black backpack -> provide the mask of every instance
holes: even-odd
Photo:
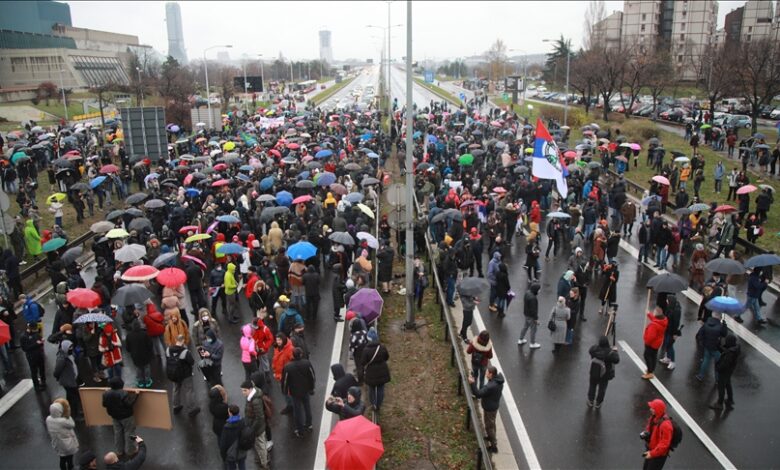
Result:
[[[674,451],[678,446],[682,440],[683,436],[683,431],[681,427],[670,417],[664,419],[666,419],[671,422],[673,428],[673,432],[670,444],[669,450]]]
[[[166,351],[166,375],[169,380],[176,382],[185,378],[184,366],[183,362],[188,350],[184,349],[177,355],[172,355],[169,347]]]
[[[241,428],[238,440],[238,448],[241,450],[249,450],[253,448],[255,440],[255,433],[253,427],[243,424],[245,425]]]

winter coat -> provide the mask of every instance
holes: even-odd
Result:
[[[122,363],[122,343],[117,333],[113,329],[109,323],[100,335],[99,340],[99,350],[102,354],[101,362],[104,367],[109,368]]]
[[[636,218],[636,206],[632,201],[627,201],[621,206],[620,210],[623,220],[623,224],[633,224]]]
[[[505,298],[510,290],[511,289],[508,272],[506,265],[499,265],[499,269],[495,276],[496,282],[496,295],[500,298]]]
[[[192,336],[195,346],[202,346],[206,340],[206,331],[211,330],[219,337],[220,335],[220,329],[219,324],[215,318],[209,313],[207,309],[201,309],[198,313],[198,320],[193,324],[192,331]],[[206,324],[202,321],[202,317],[208,314],[209,320]]]
[[[223,430],[225,423],[228,418],[228,405],[224,400],[219,390],[215,388],[210,389],[208,394],[209,398],[209,410],[212,417],[212,431],[219,437]]]
[[[281,387],[285,395],[302,398],[308,395],[314,390],[315,384],[315,375],[313,367],[311,363],[308,359],[300,358],[302,359],[294,359],[286,364],[283,369]]]
[[[597,345],[592,346],[589,350],[589,353],[592,359],[597,359],[604,362],[605,368],[605,372],[604,376],[608,378],[614,377],[614,365],[619,363],[620,358],[618,352],[611,348],[607,337],[602,337]],[[590,380],[599,380],[602,378],[601,373],[601,367],[598,363],[591,362],[590,375]]]
[[[63,406],[59,403],[54,403],[49,406],[50,414],[46,419],[46,427],[51,439],[51,444],[56,453],[60,456],[64,456],[75,455],[79,448],[79,443],[75,431],[75,422],[71,417],[63,418]]]
[[[719,241],[720,245],[726,246],[730,246],[734,244],[735,228],[734,224],[731,221],[731,219],[728,219],[721,230],[720,240]]]
[[[497,281],[496,280],[496,276],[498,272],[501,259],[501,254],[498,252],[494,252],[493,256],[488,265],[487,274],[487,279],[491,286],[495,286]]]
[[[538,320],[538,299],[537,295],[540,287],[538,284],[532,284],[531,289],[524,294],[524,306],[523,313],[527,319]]]
[[[276,380],[281,382],[284,367],[292,358],[293,347],[292,342],[285,338],[283,345],[280,349],[274,344],[274,353],[272,363],[272,367],[274,372],[274,376]]]
[[[343,404],[339,404],[330,401],[326,402],[326,409],[339,415],[341,419],[347,419],[362,415],[365,411],[365,406],[361,401],[361,389],[357,385],[349,388],[348,393],[356,399],[350,404],[347,398],[343,398]]]
[[[719,350],[721,338],[724,338],[728,332],[726,325],[717,318],[713,317],[709,317],[705,323],[700,328],[696,335],[697,343],[704,348],[713,351]]]
[[[251,400],[246,401],[245,412],[246,424],[254,429],[256,437],[262,432],[265,432],[267,418],[265,414],[265,410],[263,400],[263,391],[256,387],[254,389],[254,394]]]
[[[726,338],[725,343],[722,349],[721,355],[716,364],[715,368],[721,377],[730,376],[736,368],[738,359],[741,353],[741,349],[736,340],[736,336],[732,335],[728,335]]]
[[[106,409],[108,415],[117,420],[121,420],[133,416],[133,407],[138,397],[138,393],[131,393],[123,389],[111,389],[104,392],[102,399],[102,404]]]
[[[394,258],[394,252],[391,247],[387,247],[383,250],[381,250],[377,253],[378,265],[378,278],[379,282],[390,282],[392,279],[392,266]]]
[[[551,311],[551,315],[550,318],[553,319],[556,325],[556,329],[551,335],[552,342],[556,344],[564,344],[566,341],[566,337],[567,323],[571,316],[571,310],[567,307],[560,307],[556,305]]]
[[[226,295],[234,295],[237,291],[238,285],[235,274],[236,268],[235,263],[227,263],[227,269],[224,276],[224,286]]]
[[[41,236],[40,235],[35,227],[32,219],[29,219],[25,222],[24,235],[27,252],[32,256],[36,256],[41,254],[42,252]]]
[[[302,280],[304,288],[304,292],[307,299],[319,298],[320,294],[321,276],[316,270],[314,266],[309,266],[303,275]]]
[[[257,357],[256,343],[253,338],[253,330],[250,324],[245,324],[242,328],[243,335],[240,340],[241,356],[241,363],[248,364],[254,361]]]
[[[332,396],[336,396],[346,400],[348,391],[352,387],[360,385],[354,375],[350,373],[345,373],[344,368],[341,364],[332,364],[331,369],[333,375],[334,383],[333,388],[330,393]]]
[[[190,344],[190,335],[187,326],[181,318],[180,314],[178,312],[174,312],[169,319],[164,331],[164,341],[167,346],[175,345],[177,336],[179,335],[183,335],[185,344]],[[176,323],[172,320],[176,318]]]
[[[146,326],[146,332],[148,336],[153,337],[162,336],[165,332],[164,316],[155,308],[153,304],[147,304],[147,312],[143,319],[144,323]]]
[[[73,356],[69,351],[73,345],[71,341],[66,339],[61,342],[58,350],[56,364],[53,373],[53,375],[61,386],[66,389],[71,388],[78,388],[78,370],[77,365]]]
[[[385,346],[376,341],[372,341],[364,348],[361,359],[364,369],[364,380],[367,385],[372,386],[377,386],[385,384],[391,381],[390,371],[387,362],[389,359],[389,353]]]
[[[647,446],[650,458],[662,457],[668,455],[673,433],[673,426],[671,422],[665,414],[666,406],[663,400],[658,399],[654,399],[648,405],[654,409],[654,415],[649,418],[645,430],[651,434]]]
[[[127,334],[125,340],[125,347],[129,353],[133,362],[138,368],[150,364],[153,357],[154,346],[151,338],[143,328],[139,322],[135,321],[132,328]]]
[[[499,372],[482,387],[478,389],[476,383],[471,384],[472,393],[479,399],[483,410],[486,411],[498,411],[504,383],[504,376]]]
[[[470,354],[472,365],[483,367],[487,367],[493,356],[493,350],[492,341],[488,340],[486,344],[482,344],[479,339],[479,336],[475,336],[468,345],[466,350],[466,354]]]
[[[664,316],[659,318],[654,316],[652,312],[647,314],[648,321],[644,331],[643,338],[644,344],[653,349],[659,349],[662,345],[666,329],[668,325],[668,319]]]
[[[276,221],[271,223],[271,228],[268,232],[268,239],[272,249],[276,251],[281,249],[283,244],[283,232]]]
[[[218,443],[221,457],[226,462],[237,462],[246,458],[247,450],[240,449],[238,444],[242,429],[246,426],[244,420],[238,416],[228,418],[219,434],[219,439]]]

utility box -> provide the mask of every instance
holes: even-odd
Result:
[[[120,109],[125,142],[125,147],[131,162],[136,162],[144,158],[148,158],[155,162],[167,155],[167,147],[168,143],[166,127],[165,111],[163,107],[129,107]]]

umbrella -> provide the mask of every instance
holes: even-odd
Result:
[[[256,200],[263,203],[268,202],[276,201],[276,200],[275,196],[268,194],[261,194]]]
[[[152,222],[148,219],[143,217],[141,218],[137,218],[131,221],[128,227],[131,230],[142,231],[145,227],[152,228]]]
[[[690,161],[691,160],[687,157],[685,156],[681,156],[674,159],[674,162],[679,163],[689,163]]]
[[[139,260],[146,255],[146,247],[142,245],[138,244],[128,244],[117,250],[114,255],[115,260],[121,262],[131,262]]]
[[[345,165],[344,168],[349,171],[360,171],[362,168],[359,164],[352,162]]]
[[[229,185],[230,181],[231,180],[225,179],[221,179],[212,183],[211,187],[220,187]]]
[[[185,272],[178,268],[172,267],[168,267],[159,271],[159,273],[156,278],[157,281],[160,285],[168,287],[176,287],[183,284],[187,280],[187,276]]]
[[[306,179],[296,182],[296,188],[303,189],[311,189],[315,187],[316,186],[314,182],[310,180],[304,180]],[[293,202],[295,203],[295,199]]]
[[[217,253],[223,255],[237,255],[241,254],[245,251],[244,247],[236,243],[225,243],[217,248]]]
[[[223,215],[216,217],[216,220],[220,222],[228,223],[229,224],[233,224],[240,223],[240,219],[232,215]]]
[[[122,287],[117,290],[111,300],[113,304],[125,306],[126,305],[130,305],[143,303],[152,297],[151,291],[141,284],[130,284]]]
[[[741,314],[745,309],[745,305],[741,304],[737,299],[724,296],[716,296],[705,304],[706,308],[714,312],[718,312],[734,314]]]
[[[338,422],[325,442],[326,457],[327,467],[332,470],[371,470],[384,452],[381,436],[381,430],[379,426],[373,423],[361,415],[353,418],[342,420]]]
[[[553,212],[548,214],[547,213],[547,217],[554,218],[564,218],[568,219],[572,217],[568,214],[563,212]]]
[[[322,187],[329,186],[336,182],[336,177],[334,173],[328,172],[323,172],[318,175],[315,179],[318,186]]]
[[[333,155],[333,151],[328,149],[318,151],[315,155],[315,158],[320,159],[329,157]]]
[[[47,198],[46,201],[49,205],[56,201],[57,202],[61,202],[67,199],[67,195],[63,193],[54,193]]]
[[[187,255],[182,255],[181,258],[183,260],[187,260],[193,262],[206,271],[207,267],[205,263],[199,259],[193,256]]]
[[[272,176],[268,176],[260,181],[259,187],[261,191],[264,191],[269,189],[274,186],[275,178]]]
[[[670,184],[669,180],[665,177],[660,175],[652,176],[652,180],[659,183],[664,185],[669,186]]]
[[[62,238],[54,238],[50,240],[43,244],[42,249],[43,252],[46,253],[52,252],[66,245],[67,243],[66,239]]]
[[[281,191],[276,194],[276,200],[279,205],[286,206],[290,206],[293,200],[292,194],[286,191]]]
[[[267,207],[262,210],[260,217],[260,222],[265,223],[269,222],[275,218],[283,216],[289,214],[290,212],[289,208],[285,206],[278,206],[276,207]]]
[[[142,192],[138,192],[140,193],[135,193],[126,198],[125,202],[130,205],[133,205],[138,204],[143,201],[148,197],[148,195]]]
[[[123,273],[121,277],[122,280],[134,282],[147,281],[157,277],[159,270],[153,266],[147,265],[138,265],[130,268]]]
[[[681,216],[685,216],[691,214],[691,209],[682,207],[684,208],[679,208],[674,210],[673,213],[676,215]]]
[[[207,240],[211,238],[211,234],[204,234],[200,233],[202,234],[196,234],[189,237],[185,240],[185,243],[190,243],[205,240]]]
[[[359,240],[365,240],[370,248],[374,249],[378,249],[379,246],[378,241],[374,236],[369,233],[365,232],[358,232],[356,235]]]
[[[376,289],[366,288],[361,288],[350,298],[349,309],[354,311],[361,315],[364,320],[368,323],[370,323],[381,315],[384,301],[379,293]]]
[[[361,182],[361,186],[364,187],[376,184],[380,184],[380,182],[378,179],[371,177],[365,177]]]
[[[664,273],[651,277],[647,283],[647,287],[650,288],[659,293],[678,293],[688,288],[688,281],[677,274],[669,273]]]
[[[486,279],[475,277],[467,277],[462,280],[458,286],[458,292],[462,295],[473,297],[479,297],[479,295],[489,291],[489,284]]]
[[[346,195],[343,199],[347,201],[352,204],[356,204],[360,203],[364,199],[364,195],[361,193],[354,192]]]
[[[595,168],[599,168],[602,166],[600,162],[594,161],[590,161],[592,162],[588,162],[587,166],[592,169]]]
[[[751,184],[747,184],[737,189],[736,193],[739,195],[746,194],[757,190],[758,188],[755,186]]]
[[[464,166],[469,166],[473,165],[474,160],[474,156],[471,154],[466,153],[468,154],[461,155],[458,160],[459,165]]]
[[[292,260],[306,260],[313,257],[317,255],[317,249],[314,245],[309,242],[301,241],[289,246],[286,252],[287,256]]]
[[[336,231],[331,233],[328,238],[332,241],[338,243],[342,245],[354,245],[354,240],[350,234],[346,232]]]
[[[747,260],[744,265],[746,268],[763,267],[778,265],[780,265],[780,256],[774,254],[768,253],[754,256]]]
[[[355,206],[361,211],[369,217],[373,219],[375,218],[374,212],[367,206],[365,204],[359,203]]]
[[[347,195],[348,191],[346,187],[343,185],[338,183],[334,183],[329,186],[331,190],[332,191],[336,194],[344,196],[345,195]]]
[[[89,184],[90,188],[93,189],[97,188],[98,186],[104,182],[107,178],[106,176],[98,176],[90,181]]]
[[[720,205],[713,211],[716,212],[730,212],[737,211],[735,210],[737,209],[732,206],[728,205]]]
[[[312,196],[307,194],[308,195],[303,195],[296,198],[292,200],[293,205],[294,204],[299,204],[308,202],[312,200]]]
[[[753,137],[756,139],[761,140],[765,140],[766,138],[765,134],[757,132],[758,133],[753,134]]]
[[[156,209],[161,208],[166,206],[166,204],[163,200],[157,199],[152,199],[144,203],[144,207],[148,209]]]
[[[459,210],[455,209],[447,209],[435,215],[431,220],[432,223],[436,223],[444,221],[447,218],[452,218],[456,220],[462,220],[463,216]]]
[[[112,323],[113,319],[103,313],[95,312],[90,312],[81,315],[73,321],[74,324],[95,323]]]
[[[702,203],[698,203],[691,205],[689,208],[691,212],[695,212],[706,211],[710,209],[710,206],[706,204]]]
[[[198,226],[193,225],[189,225],[180,228],[179,231],[180,234],[185,234],[191,231],[196,232],[196,233],[200,231],[200,227]]]
[[[102,174],[117,173],[119,172],[119,168],[115,165],[111,164],[107,165],[105,165],[100,168],[99,172]]]
[[[142,217],[145,215],[143,211],[134,207],[132,207],[125,210],[124,213],[133,217]]]
[[[735,260],[726,258],[716,258],[706,263],[705,268],[711,272],[730,275],[740,275],[745,273],[745,266],[741,263]]]
[[[0,319],[0,346],[10,342],[11,338],[10,328],[8,324]]]
[[[101,304],[101,298],[99,294],[91,289],[83,288],[77,288],[67,292],[66,296],[67,302],[78,308],[83,308],[85,309],[97,307]]]
[[[90,230],[95,233],[99,234],[101,233],[105,233],[111,230],[115,227],[114,223],[106,221],[101,221],[95,223],[91,225]]]
[[[772,186],[765,184],[759,184],[758,187],[762,189],[767,190],[773,193],[775,192],[775,190]]]
[[[153,266],[159,268],[162,266],[165,266],[173,264],[175,262],[177,255],[176,253],[165,253],[157,257],[152,263]]]
[[[60,258],[65,265],[67,265],[75,261],[78,257],[82,255],[84,249],[80,246],[76,246],[68,249]]]
[[[109,230],[106,234],[106,238],[110,239],[114,239],[125,238],[129,236],[129,233],[125,230],[121,228],[116,228]]]

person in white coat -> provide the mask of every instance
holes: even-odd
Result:
[[[71,470],[74,468],[73,457],[78,452],[79,444],[75,431],[75,423],[70,414],[70,406],[67,400],[60,398],[54,401],[50,406],[50,414],[46,419],[45,423],[51,439],[51,443],[53,448],[60,458],[59,465],[60,470]]]

